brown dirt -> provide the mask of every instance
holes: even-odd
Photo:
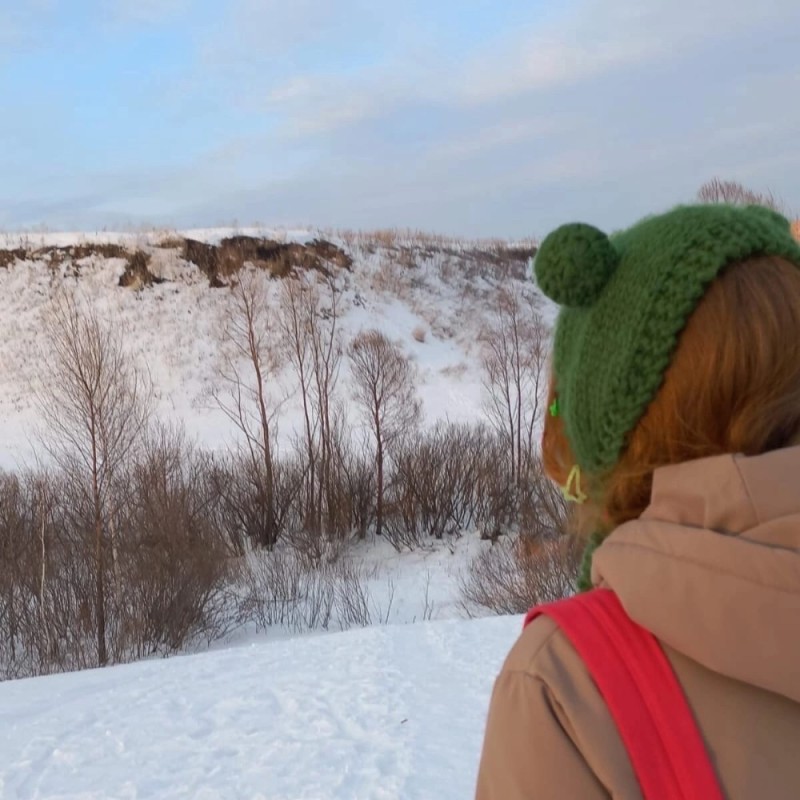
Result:
[[[128,265],[119,280],[119,286],[124,287],[132,287],[138,289],[151,285],[163,283],[164,279],[158,278],[151,273],[149,269],[150,255],[141,251],[137,251],[128,256]]]
[[[130,254],[128,250],[121,245],[108,243],[104,244],[94,244],[88,243],[65,248],[55,248],[63,251],[67,254],[75,261],[92,256],[99,256],[106,259],[115,258],[128,259]]]
[[[26,259],[28,257],[28,253],[24,249],[18,248],[17,249],[7,250],[0,249],[0,268],[7,268],[14,263],[17,259],[22,260]]]
[[[323,240],[315,240],[307,245],[296,243],[283,243],[268,239],[239,235],[225,238],[216,246],[192,240],[185,240],[183,247],[183,258],[195,264],[209,279],[210,285],[216,287],[227,286],[227,279],[234,275],[248,262],[260,269],[268,271],[273,278],[285,278],[298,269],[319,271],[327,275],[330,271],[330,265],[349,270],[353,260],[342,250],[331,243]]]

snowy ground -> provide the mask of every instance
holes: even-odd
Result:
[[[165,798],[260,798],[264,800],[461,800],[472,795],[487,705],[494,676],[520,628],[520,618],[499,618],[474,621],[448,621],[367,629],[236,647],[212,653],[1,684],[0,696],[0,796],[6,800],[44,798],[80,800]]]

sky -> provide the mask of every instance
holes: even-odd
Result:
[[[701,183],[716,176],[774,192],[791,213],[800,214],[800,2],[784,0],[343,0],[0,0],[0,229],[89,230],[263,224],[355,228],[408,227],[466,236],[540,237],[562,222],[581,220],[612,230],[653,212],[693,199]]]

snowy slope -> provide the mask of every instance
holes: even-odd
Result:
[[[260,798],[264,800],[461,800],[472,795],[485,717],[492,681],[521,624],[516,617],[384,627],[256,644],[205,654],[0,684],[0,796],[6,800],[52,799],[149,798]]]
[[[31,256],[0,268],[0,415],[0,467],[11,468],[34,461],[37,423],[30,390],[37,379],[37,355],[42,352],[41,317],[54,293],[64,286],[77,290],[96,311],[124,331],[133,354],[146,364],[154,382],[159,416],[179,422],[206,447],[219,450],[231,444],[234,430],[209,395],[219,381],[220,333],[229,292],[209,288],[207,277],[193,264],[183,260],[177,250],[161,248],[166,232],[77,234],[54,233],[6,234],[0,238],[0,251],[23,247]],[[445,418],[455,421],[473,421],[483,413],[478,334],[498,285],[513,282],[503,271],[458,257],[461,252],[473,252],[477,243],[398,238],[395,244],[343,238],[329,232],[325,235],[354,256],[351,272],[338,272],[337,291],[341,305],[341,331],[346,341],[363,328],[377,327],[402,346],[418,367],[418,390],[428,425]],[[47,248],[92,244],[116,244],[149,254],[151,271],[167,281],[139,292],[117,286],[126,265],[125,259],[91,256],[54,268],[43,254]],[[231,234],[263,236],[279,241],[305,242],[323,234],[315,231],[297,231],[209,229],[183,232],[179,235],[214,244]],[[279,424],[280,441],[288,442],[299,425],[297,402],[287,397]],[[346,370],[339,391],[347,399]],[[535,293],[529,284],[523,290]]]

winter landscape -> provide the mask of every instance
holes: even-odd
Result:
[[[519,555],[520,535],[555,543],[564,506],[539,472],[535,454],[547,367],[550,310],[529,278],[534,242],[461,241],[412,232],[363,233],[279,230],[214,230],[126,234],[6,236],[0,282],[11,305],[1,317],[5,342],[2,396],[4,451],[0,532],[4,556],[2,666],[3,725],[0,782],[3,797],[177,797],[364,798],[466,796],[472,789],[491,682],[520,625],[520,617],[490,618],[497,613],[520,613],[536,592],[544,599],[570,590],[572,554],[550,549]],[[377,471],[383,472],[379,534]],[[377,418],[385,462],[378,465]]]
[[[0,800],[457,800],[472,797],[492,683],[530,605],[572,593],[582,546],[571,537],[565,497],[545,476],[538,448],[548,397],[554,307],[538,292],[533,269],[540,240],[561,223],[583,221],[610,233],[685,201],[761,203],[798,218],[798,0],[611,0],[397,3],[350,0],[0,0],[0,649]]]

